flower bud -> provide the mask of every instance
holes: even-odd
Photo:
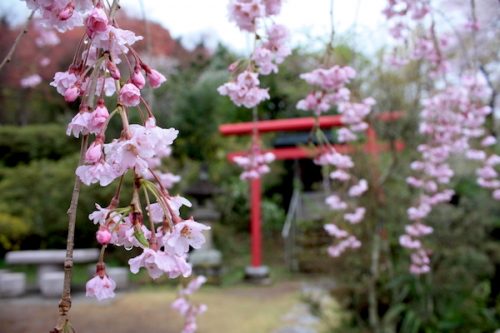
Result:
[[[72,17],[74,12],[75,6],[73,2],[69,2],[65,8],[59,12],[58,17],[59,20],[64,21],[65,21]]]
[[[166,79],[162,74],[157,71],[153,69],[148,72],[147,75],[149,82],[150,86],[154,88],[158,88],[162,83],[166,81]]]
[[[99,162],[101,160],[102,156],[102,144],[96,141],[89,147],[85,154],[85,162],[90,164],[94,164]]]
[[[100,227],[96,234],[96,238],[100,245],[107,245],[111,240],[111,238],[112,236],[107,227]]]
[[[138,88],[140,89],[144,88],[145,84],[145,79],[142,73],[139,68],[136,68],[131,78],[131,82]]]
[[[67,89],[66,90],[64,94],[64,98],[66,102],[71,102],[75,101],[78,97],[80,93],[80,89],[76,86],[72,86]]]
[[[109,72],[111,77],[116,80],[120,80],[121,76],[120,72],[118,68],[114,62],[108,60],[106,63],[106,68],[107,68]]]
[[[140,102],[140,92],[138,88],[133,84],[131,83],[126,83],[121,89],[119,95],[119,102],[125,106],[130,107],[137,106]]]

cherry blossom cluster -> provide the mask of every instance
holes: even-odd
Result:
[[[376,101],[372,98],[366,98],[360,103],[351,102],[351,93],[346,85],[357,75],[352,67],[335,65],[329,68],[319,68],[299,76],[316,89],[297,103],[297,108],[306,111],[311,111],[316,118],[335,108],[340,115],[343,125],[337,132],[339,142],[351,142],[359,139],[357,134],[368,130],[366,119]],[[364,179],[359,180],[350,172],[355,165],[350,156],[338,152],[327,142],[326,137],[322,135],[324,142],[319,142],[329,147],[326,151],[315,159],[315,163],[322,166],[330,166],[335,169],[330,173],[330,178],[339,189],[326,198],[326,203],[331,210],[341,214],[340,222],[325,225],[325,229],[329,235],[337,239],[336,243],[328,248],[328,253],[333,257],[338,257],[349,248],[354,249],[361,247],[361,242],[352,234],[345,230],[339,228],[339,224],[343,222],[352,225],[360,223],[365,215],[366,208],[357,206],[356,199],[368,190],[368,182]]]
[[[356,199],[363,195],[368,189],[368,182],[364,179],[357,180],[349,171],[355,166],[350,156],[339,153],[332,148],[316,158],[314,162],[319,165],[324,166],[330,166],[335,169],[329,175],[338,189],[326,198],[326,203],[330,209],[338,214],[338,222],[327,224],[324,227],[328,234],[339,241],[328,247],[328,254],[333,257],[339,257],[342,253],[348,249],[355,249],[361,247],[361,242],[357,239],[355,235],[346,230],[340,228],[339,225],[344,224],[351,226],[360,223],[364,218],[366,209],[357,205]]]
[[[38,11],[41,17],[43,24],[52,28],[55,28],[61,32],[63,32],[79,26],[83,26],[84,19],[90,10],[94,7],[92,0],[60,0],[56,1],[52,0],[24,0],[29,9]]]
[[[207,308],[206,304],[195,304],[190,301],[190,296],[198,290],[207,280],[204,276],[198,276],[190,281],[186,287],[180,289],[177,299],[170,306],[185,318],[182,333],[192,333],[196,332],[197,328],[196,320],[197,316],[206,312]]]
[[[254,109],[255,116],[253,121],[257,121],[255,108],[263,101],[270,98],[267,88],[260,88],[259,75],[267,75],[278,72],[278,67],[291,52],[287,42],[290,32],[282,25],[272,23],[268,28],[264,29],[265,19],[278,14],[281,10],[281,0],[231,0],[229,4],[229,17],[241,30],[255,34],[255,47],[249,59],[238,61],[230,65],[228,69],[231,74],[232,79],[218,88],[218,92],[224,96],[228,96],[236,106]],[[257,138],[255,137],[248,155],[235,158],[235,162],[244,169],[241,179],[254,179],[269,171],[267,164],[274,160],[274,155],[270,153],[262,154],[258,144],[256,144]]]
[[[342,102],[344,103],[349,101],[350,97],[350,90],[345,87],[356,75],[356,73],[354,69],[348,66],[343,67],[336,65],[328,69],[324,69],[320,68],[308,73],[301,74],[300,77],[305,80],[308,84],[319,88],[319,90],[315,90],[311,92],[303,99],[298,102],[297,107],[298,109],[308,111],[313,111],[316,116],[318,116],[330,110],[335,105]]]
[[[286,44],[288,37],[288,30],[282,25],[274,24],[266,31],[267,41],[264,36],[256,35],[260,43],[254,50],[249,60],[245,61],[238,61],[230,65],[229,69],[234,79],[226,83],[218,88],[218,92],[224,96],[228,96],[235,105],[239,106],[243,106],[249,109],[255,107],[263,101],[269,98],[268,89],[260,88],[260,84],[259,75],[267,75],[278,72],[278,64],[281,64],[291,52],[290,48]]]
[[[275,155],[270,152],[263,153],[260,148],[259,144],[254,144],[251,149],[250,155],[246,156],[236,156],[233,161],[244,170],[240,177],[243,180],[257,179],[261,177],[261,175],[268,173],[270,170],[268,164],[275,160]]]
[[[282,0],[231,0],[229,4],[229,14],[230,20],[235,22],[240,29],[249,32],[255,32],[257,29],[259,19],[279,14],[281,7]]]
[[[303,73],[300,77],[312,86],[319,88],[311,92],[303,99],[297,103],[297,108],[306,111],[312,111],[314,115],[318,117],[323,113],[327,112],[335,107],[341,116],[342,122],[346,125],[339,129],[338,134],[338,140],[341,142],[348,142],[357,140],[357,133],[365,131],[368,127],[365,119],[371,111],[371,107],[375,104],[374,98],[366,98],[360,103],[351,102],[351,96],[350,91],[346,86],[356,75],[355,70],[347,65],[343,67],[336,65],[327,69],[318,68],[308,73]]]
[[[389,60],[391,64],[397,67],[408,64],[408,59],[419,60],[423,60],[430,68],[429,74],[434,77],[447,71],[449,66],[442,52],[450,45],[450,39],[446,36],[438,37],[435,31],[435,25],[431,16],[432,8],[430,4],[430,0],[388,0],[387,7],[382,11],[391,25],[389,31],[392,37],[405,49],[410,45],[411,53],[409,57],[405,59],[403,55],[399,55],[395,47],[393,54]],[[427,20],[431,21],[425,27],[423,32],[417,35],[411,35],[417,25],[421,24]]]
[[[412,250],[410,272],[417,275],[428,273],[430,269],[430,257],[431,251],[424,246],[422,237],[433,233],[433,228],[422,222],[430,214],[434,206],[450,200],[454,193],[448,187],[454,172],[449,160],[453,154],[463,154],[469,159],[482,162],[482,166],[477,169],[478,184],[493,190],[493,198],[500,198],[500,191],[496,192],[500,186],[494,166],[500,162],[493,153],[490,157],[483,149],[496,143],[496,139],[488,134],[484,126],[487,116],[492,110],[484,104],[489,92],[483,78],[472,69],[465,75],[456,75],[450,65],[443,59],[451,40],[445,36],[438,36],[432,14],[433,9],[428,0],[416,1],[399,1],[389,0],[384,13],[392,23],[391,34],[402,45],[410,45],[410,52],[413,59],[423,60],[424,66],[430,79],[436,81],[436,75],[451,76],[451,80],[443,80],[432,86],[427,98],[422,99],[421,105],[419,132],[425,140],[418,148],[421,158],[410,165],[415,174],[407,178],[407,183],[421,192],[415,204],[406,211],[412,224],[405,226],[405,233],[399,239],[401,246]],[[418,24],[424,33],[420,34],[413,43],[408,43],[413,26]],[[478,25],[474,23],[474,28],[469,30],[477,31]]]
[[[430,213],[435,205],[449,201],[454,193],[451,189],[446,188],[454,174],[449,159],[454,154],[464,154],[469,159],[486,161],[486,154],[481,150],[474,149],[472,144],[485,135],[484,125],[487,115],[492,111],[481,102],[488,94],[486,87],[473,77],[467,76],[461,80],[457,86],[452,86],[447,88],[428,99],[423,101],[424,108],[420,114],[421,119],[419,131],[426,139],[425,143],[421,144],[417,148],[421,155],[421,160],[415,161],[411,164],[411,169],[415,171],[416,175],[407,178],[407,183],[421,192],[416,204],[408,209],[408,217],[414,223],[405,227],[406,233],[400,237],[400,244],[412,251],[410,271],[415,274],[422,274],[430,271],[429,250],[425,249],[420,238],[432,233],[434,229],[422,222]],[[486,166],[477,170],[479,175],[489,177],[495,175],[487,164]],[[482,139],[483,144],[491,143],[493,138]],[[491,178],[479,178],[485,180]]]
[[[131,31],[120,29],[115,22],[116,1],[109,8],[101,1],[68,0],[52,1],[27,1],[29,7],[41,12],[43,23],[62,31],[84,24],[86,33],[74,59],[67,71],[56,73],[52,84],[67,102],[79,102],[79,110],[67,127],[67,136],[82,137],[85,144],[89,138],[94,138],[88,147],[84,146],[80,165],[75,172],[82,183],[87,185],[98,183],[104,187],[117,180],[117,189],[110,203],[105,207],[96,204],[97,210],[89,215],[89,219],[99,226],[95,237],[102,246],[101,256],[96,267],[96,275],[87,284],[87,295],[102,300],[114,296],[115,283],[107,276],[103,256],[105,248],[110,245],[141,249],[141,254],[129,260],[131,273],[138,273],[142,267],[155,279],[163,275],[173,278],[181,276],[188,277],[193,269],[186,259],[190,247],[200,248],[205,241],[202,231],[210,228],[195,221],[192,217],[181,218],[180,207],[192,205],[185,197],[171,195],[168,190],[181,177],[159,171],[161,160],[171,154],[171,147],[179,132],[172,128],[165,129],[158,126],[152,111],[140,94],[147,85],[156,89],[167,80],[162,74],[148,66],[133,48],[133,44],[142,39]],[[123,185],[123,179],[127,174],[133,177],[132,200],[125,206],[120,208],[120,196]],[[115,115],[119,116],[123,128],[118,138],[106,138],[108,125]],[[138,112],[140,123],[129,123],[129,117],[132,112]],[[44,35],[39,43],[54,43],[54,36]],[[106,106],[106,97],[115,96],[109,103],[114,103],[111,113]]]

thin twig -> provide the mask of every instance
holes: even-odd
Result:
[[[28,32],[28,28],[31,21],[34,15],[35,11],[34,9],[29,16],[23,28],[19,33],[16,38],[8,53],[7,54],[0,64],[0,72],[4,66],[12,60],[12,57],[15,51],[23,36]]]
[[[74,237],[75,230],[76,216],[81,183],[79,177],[75,176],[75,180],[72,195],[70,206],[67,212],[69,218],[68,225],[67,245],[64,266],[64,283],[63,292],[59,304],[59,315],[56,326],[54,328],[50,333],[59,333],[63,332],[69,321],[68,314],[71,307],[71,285],[73,261]],[[79,165],[83,163],[88,143],[88,134],[82,137]]]

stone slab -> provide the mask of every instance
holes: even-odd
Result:
[[[33,264],[37,265],[52,264],[63,264],[66,256],[66,250],[27,250],[25,251],[11,251],[6,254],[5,260],[7,264]],[[86,263],[94,261],[97,261],[99,254],[99,249],[75,249],[73,255],[74,263]]]

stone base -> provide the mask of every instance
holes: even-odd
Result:
[[[13,273],[4,271],[0,276],[0,297],[14,297],[22,295],[26,292],[26,277],[24,273]]]
[[[220,266],[222,263],[222,256],[221,252],[215,249],[201,249],[193,251],[189,255],[189,261],[194,267],[199,266]]]
[[[256,267],[252,266],[247,266],[245,269],[245,281],[252,283],[259,284],[269,284],[271,283],[270,274],[269,268],[266,266],[260,266]]]
[[[54,264],[42,264],[37,267],[37,284],[40,290],[41,288],[42,290],[42,278],[45,274],[54,272],[61,273],[63,272],[63,267],[62,265]]]
[[[40,289],[43,296],[48,297],[61,297],[64,286],[64,272],[46,272],[41,275],[40,280]]]

